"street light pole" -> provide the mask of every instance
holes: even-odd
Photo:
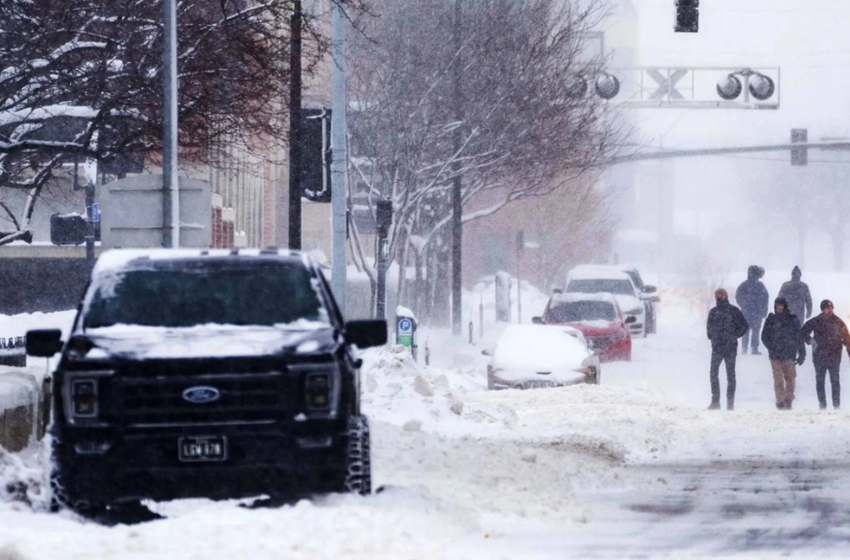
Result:
[[[163,114],[163,219],[162,246],[168,248],[178,248],[180,243],[179,214],[178,149],[178,116],[177,43],[177,21],[176,0],[164,0],[164,44],[163,67],[163,97],[164,101]]]
[[[461,19],[462,13],[461,0],[455,0],[453,43],[455,51],[455,58],[453,72],[453,93],[455,109],[455,118],[457,122],[453,136],[453,143],[452,147],[454,160],[452,164],[453,178],[451,196],[452,220],[451,218],[452,256],[451,300],[452,306],[452,331],[454,336],[460,336],[462,329],[462,236],[463,232],[462,215],[462,187],[461,166],[458,160],[462,142],[462,132],[459,123],[463,122],[462,91],[462,65],[460,56],[461,42]]]
[[[300,250],[302,245],[301,232],[301,198],[302,194],[301,181],[301,143],[302,73],[301,55],[302,49],[302,0],[293,0],[292,4],[290,48],[290,66],[289,137],[289,249]]]
[[[331,124],[332,146],[331,196],[332,206],[332,291],[339,306],[345,313],[346,305],[347,266],[346,245],[347,221],[347,123],[346,112],[347,108],[346,93],[346,23],[342,0],[332,2],[332,54],[333,58],[332,75],[332,101]]]

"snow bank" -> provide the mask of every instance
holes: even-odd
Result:
[[[11,454],[0,446],[0,503],[6,503],[13,508],[28,507],[36,511],[49,511],[51,496],[47,473],[48,458],[44,450],[50,446],[38,445],[27,453]]]
[[[510,405],[481,406],[469,411],[464,403],[469,395],[486,389],[486,377],[484,372],[471,368],[464,370],[445,370],[420,366],[414,363],[408,350],[400,345],[366,350],[363,355],[364,364],[362,385],[364,410],[373,420],[399,426],[409,431],[423,430],[459,436],[476,431],[481,436],[489,425],[489,433],[498,433],[499,428],[510,427],[516,420]]]

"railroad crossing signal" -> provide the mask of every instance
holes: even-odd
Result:
[[[791,149],[791,164],[794,166],[805,166],[808,162],[808,148],[804,146],[799,147],[795,147]],[[805,144],[808,142],[807,135],[807,129],[792,129],[791,134],[791,143],[801,143]]]

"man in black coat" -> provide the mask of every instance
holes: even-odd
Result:
[[[834,307],[831,301],[823,300],[820,305],[822,313],[806,322],[802,328],[802,334],[807,344],[813,338],[816,345],[812,355],[816,373],[816,387],[819,403],[822,410],[827,407],[825,392],[825,378],[828,371],[830,379],[833,405],[836,410],[840,407],[840,377],[839,372],[842,355],[842,347],[846,347],[850,356],[850,334],[846,325],[839,317],[834,314]]]
[[[709,410],[720,409],[720,396],[719,369],[721,362],[725,362],[727,381],[727,410],[733,410],[736,386],[735,369],[738,339],[746,333],[749,327],[747,322],[740,309],[729,303],[727,291],[721,288],[715,291],[716,306],[709,312],[707,324],[707,334],[712,346],[712,352],[710,370],[710,378],[712,398]]]
[[[768,315],[769,296],[764,284],[760,281],[763,271],[759,266],[753,265],[748,268],[748,279],[739,285],[736,291],[736,301],[749,326],[748,331],[744,333],[743,338],[742,350],[745,355],[748,349],[748,342],[752,350],[752,354],[758,355],[759,337],[762,320]]]
[[[787,301],[787,306],[793,316],[794,314],[801,323],[810,318],[813,311],[813,306],[811,294],[808,285],[801,281],[802,272],[797,265],[792,269],[791,280],[784,283],[781,288],[778,297],[783,298]]]
[[[796,375],[795,365],[803,365],[806,355],[806,351],[799,319],[789,310],[788,303],[784,298],[780,297],[775,300],[774,311],[767,318],[761,335],[761,339],[768,351],[773,374],[776,403],[777,408],[781,410],[790,410],[794,399]]]

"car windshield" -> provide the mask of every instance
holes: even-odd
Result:
[[[621,295],[634,295],[634,289],[631,283],[628,279],[578,279],[570,281],[567,287],[567,292],[578,293],[609,293]]]
[[[602,301],[577,301],[575,302],[559,302],[550,307],[546,319],[548,323],[570,323],[594,321],[604,321],[613,322],[618,318],[614,307],[611,303]]]
[[[119,272],[105,277],[91,295],[85,314],[84,328],[100,328],[118,324],[171,327],[188,327],[207,324],[246,325],[271,326],[292,323],[300,319],[327,322],[327,318],[307,270],[302,266],[295,264],[273,264],[247,267],[224,268],[198,267],[134,270]]]

